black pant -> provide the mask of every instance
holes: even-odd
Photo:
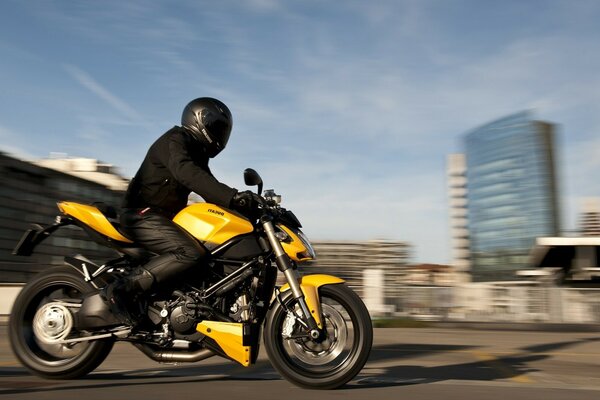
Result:
[[[172,278],[191,267],[200,265],[208,253],[207,249],[186,231],[161,213],[150,210],[143,213],[138,209],[127,209],[120,215],[121,226],[125,233],[132,239],[148,250],[159,255],[150,260],[144,267],[148,271],[153,275],[156,283],[160,283]]]

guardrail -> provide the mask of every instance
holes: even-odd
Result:
[[[392,304],[390,316],[401,316],[434,321],[505,322],[546,323],[573,323],[600,324],[600,289],[549,287],[497,286],[474,285],[472,286],[442,287],[402,287],[397,291],[398,295],[385,301]]]

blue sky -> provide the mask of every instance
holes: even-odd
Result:
[[[234,129],[227,149],[211,165],[214,173],[224,182],[243,189],[242,170],[252,166],[260,172],[267,187],[274,187],[303,221],[306,233],[313,239],[360,239],[383,238],[406,240],[415,246],[414,261],[449,262],[449,237],[445,171],[445,155],[462,150],[461,136],[476,126],[521,110],[533,110],[534,117],[559,124],[558,153],[564,228],[573,230],[581,196],[600,196],[600,51],[600,1],[279,1],[273,0],[221,1],[3,1],[0,5],[0,149],[28,158],[42,158],[53,152],[97,158],[119,166],[124,176],[132,176],[153,140],[179,121],[182,106],[195,97],[214,96],[228,104],[234,115]]]

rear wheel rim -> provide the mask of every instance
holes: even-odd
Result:
[[[78,342],[74,344],[65,344],[60,341],[73,336],[73,317],[68,309],[68,303],[80,302],[83,296],[79,288],[68,282],[51,282],[44,286],[26,305],[21,322],[21,338],[23,349],[34,362],[47,367],[57,367],[69,364],[74,360],[85,355],[90,349],[89,342]]]

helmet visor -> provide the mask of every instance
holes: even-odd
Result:
[[[224,149],[228,143],[231,131],[231,122],[222,118],[216,119],[211,119],[204,124],[204,126],[213,140],[216,142],[220,150]]]
[[[203,112],[194,114],[194,119],[198,130],[197,135],[204,138],[205,147],[210,158],[214,157],[222,151],[226,146],[230,136],[232,125],[229,117],[221,115],[217,115],[209,111],[203,110]]]

